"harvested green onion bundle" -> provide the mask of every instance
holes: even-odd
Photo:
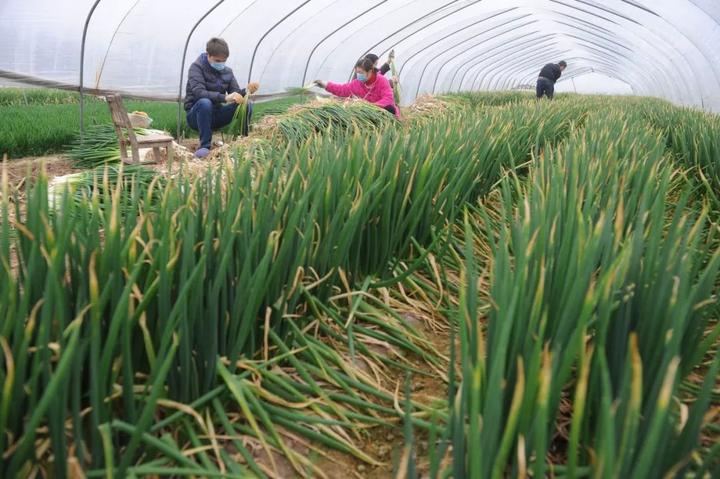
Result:
[[[397,71],[395,63],[394,54],[394,50],[392,53],[392,58],[390,61],[391,73],[394,80],[392,83],[393,92],[396,105],[399,107],[401,100],[401,89],[399,81],[399,78],[397,78]]]
[[[73,162],[74,167],[83,169],[92,168],[106,164],[120,162],[121,157],[119,143],[115,129],[112,124],[100,124],[88,127],[83,135],[78,134],[69,147],[68,153]],[[139,128],[133,129],[137,135],[146,135],[150,133],[150,130]]]
[[[316,86],[314,82],[312,82],[302,87],[290,87],[286,88],[286,92],[292,96],[307,96],[312,94],[312,89]]]
[[[228,128],[228,132],[235,138],[242,136],[246,136],[249,132],[248,104],[252,95],[248,91],[244,97],[244,101],[236,108],[232,121]]]
[[[141,165],[111,165],[104,165],[89,170],[54,178],[48,186],[48,201],[51,208],[56,211],[63,206],[63,202],[66,195],[70,194],[76,203],[83,203],[96,196],[100,198],[99,205],[100,209],[104,209],[105,199],[109,200],[119,187],[121,212],[126,213],[137,206],[133,205],[139,198],[135,192],[139,193],[140,197],[145,196],[141,190],[147,191],[154,181],[161,181],[161,177],[153,170]]]
[[[287,143],[299,143],[306,140],[315,133],[326,132],[333,134],[342,134],[350,132],[356,129],[373,129],[393,124],[396,120],[394,116],[372,104],[358,100],[342,102],[338,101],[316,102],[299,106],[288,111],[288,113],[279,117],[273,118],[269,128],[271,134],[278,135]]]

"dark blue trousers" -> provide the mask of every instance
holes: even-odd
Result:
[[[230,124],[237,108],[240,105],[234,104],[215,106],[211,100],[203,98],[197,101],[187,113],[187,121],[189,126],[200,133],[200,147],[210,149],[212,140],[212,132]],[[248,106],[248,117],[245,130],[241,133],[247,137],[253,106],[251,102]]]
[[[539,99],[546,95],[549,99],[553,99],[554,95],[554,84],[551,80],[541,77],[537,80],[536,92],[538,100]]]

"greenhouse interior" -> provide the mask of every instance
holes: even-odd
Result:
[[[0,0],[0,478],[490,478],[718,478],[720,470],[720,0]]]

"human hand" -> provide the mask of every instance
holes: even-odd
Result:
[[[327,83],[321,80],[315,80],[314,83],[321,88],[326,88]]]
[[[256,82],[250,82],[247,87],[247,91],[251,94],[253,94],[259,90],[260,86],[260,84]]]
[[[234,93],[227,94],[225,98],[227,103],[236,103],[240,104],[244,101],[244,97],[240,94],[236,92],[232,92]]]
[[[399,77],[396,75],[392,77],[392,81],[395,83],[399,83]]]

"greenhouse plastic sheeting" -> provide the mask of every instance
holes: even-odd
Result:
[[[603,77],[633,94],[658,96],[682,104],[720,111],[720,0],[543,0],[531,1],[477,0],[100,0],[88,24],[83,81],[86,87],[177,99],[185,70],[203,50],[208,37],[219,36],[228,40],[232,52],[228,62],[242,85],[251,79],[261,83],[263,94],[279,93],[317,79],[347,81],[355,61],[370,51],[384,57],[395,48],[405,104],[421,94],[468,90],[494,90],[532,87],[542,65],[564,59],[570,64],[562,80],[565,91],[574,79],[592,74],[600,92]],[[83,27],[95,0],[0,0],[0,71],[75,85],[79,84]],[[188,36],[187,59],[181,65]]]

